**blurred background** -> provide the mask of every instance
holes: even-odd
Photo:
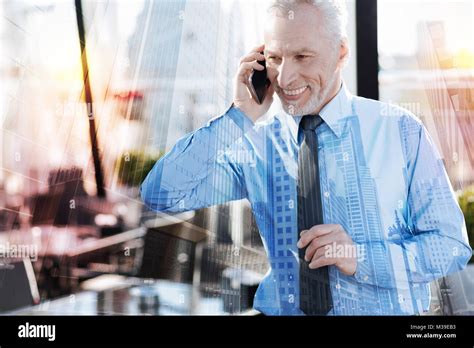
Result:
[[[180,137],[206,123],[212,117],[225,112],[232,100],[232,82],[240,57],[263,40],[263,15],[269,1],[245,0],[0,0],[0,139],[0,312],[55,314],[251,314],[252,297],[268,266],[260,237],[247,201],[240,201],[186,213],[172,215],[149,212],[139,199],[138,186],[155,163]],[[350,91],[363,95],[360,54],[362,45],[374,36],[376,91],[378,99],[407,108],[421,118],[440,149],[450,178],[466,218],[471,245],[474,241],[474,3],[469,0],[396,0],[348,0],[349,28],[352,56],[344,77]],[[474,314],[474,272],[471,265],[466,271],[433,283],[432,314]],[[363,7],[373,9],[375,32],[357,25]]]

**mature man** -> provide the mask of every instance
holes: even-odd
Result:
[[[341,72],[350,54],[345,29],[345,7],[338,1],[302,0],[276,0],[270,9],[264,38],[265,42],[242,58],[235,80],[234,103],[224,114],[213,119],[205,126],[179,140],[172,150],[157,163],[141,187],[142,200],[152,209],[168,212],[190,210],[244,198],[250,201],[272,267],[260,285],[253,306],[267,315],[410,315],[429,310],[429,282],[464,268],[472,253],[468,243],[463,216],[457,204],[439,154],[423,125],[407,110],[351,95],[341,79]],[[248,91],[249,77],[253,70],[263,69],[257,60],[266,60],[270,85],[263,103],[257,104]],[[284,109],[277,116],[261,118],[268,111],[276,92]]]

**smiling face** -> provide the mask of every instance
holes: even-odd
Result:
[[[341,70],[348,55],[347,41],[331,37],[325,29],[324,19],[320,12],[311,5],[307,4],[299,4],[290,15],[274,8],[268,18],[265,30],[265,54],[268,76],[287,113],[294,116],[319,113],[322,107],[336,95],[341,82]]]

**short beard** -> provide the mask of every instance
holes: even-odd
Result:
[[[333,74],[331,78],[321,91],[316,95],[313,88],[310,89],[312,93],[309,100],[302,106],[298,107],[292,104],[288,104],[281,99],[283,108],[286,113],[292,116],[300,116],[314,114],[316,110],[320,110],[327,98],[329,93],[330,92],[337,77],[337,74]]]

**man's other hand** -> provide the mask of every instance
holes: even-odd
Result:
[[[305,255],[305,260],[309,263],[309,267],[313,269],[329,265],[334,265],[338,267],[343,274],[350,275],[354,275],[357,267],[357,256],[356,247],[351,238],[341,225],[333,224],[314,225],[311,229],[300,232],[300,238],[297,244],[298,248],[306,248]]]

